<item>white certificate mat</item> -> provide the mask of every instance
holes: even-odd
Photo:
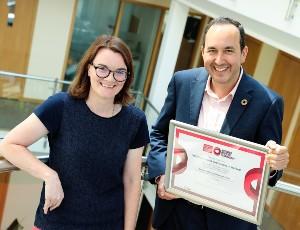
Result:
[[[260,224],[262,219],[263,211],[265,203],[266,191],[269,175],[269,168],[266,163],[266,158],[267,148],[261,145],[215,132],[205,130],[187,124],[172,120],[170,123],[167,157],[166,178],[165,182],[167,191],[190,201],[225,213],[256,224]]]

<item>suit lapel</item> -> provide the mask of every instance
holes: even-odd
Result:
[[[197,125],[201,106],[203,97],[203,95],[208,77],[208,75],[206,71],[205,71],[202,67],[198,73],[198,70],[194,78],[190,83],[190,124],[195,125]]]
[[[230,135],[232,130],[247,107],[250,102],[252,98],[251,94],[249,93],[253,90],[249,88],[247,82],[248,77],[244,74],[242,78],[235,94],[232,102],[227,113],[220,132],[226,134]]]

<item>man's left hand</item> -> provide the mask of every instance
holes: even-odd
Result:
[[[279,145],[275,141],[269,140],[266,145],[266,148],[267,146],[269,150],[267,156],[267,161],[269,164],[271,168],[271,170],[281,170],[287,167],[289,160],[289,155],[287,147]]]

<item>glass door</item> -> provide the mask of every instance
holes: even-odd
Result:
[[[150,87],[154,68],[162,35],[162,31],[164,15],[169,5],[169,0],[154,1],[152,0],[147,1],[143,0],[92,0],[86,1],[82,0],[78,0],[74,28],[65,76],[65,80],[73,80],[76,71],[77,65],[86,50],[94,39],[101,34],[113,34],[123,39],[128,45],[133,53],[135,77],[132,87],[134,90],[142,92],[146,94]],[[64,91],[68,88],[64,86]]]
[[[85,52],[90,45],[99,35],[104,34],[112,34],[117,16],[119,4],[119,0],[91,0],[87,1],[83,0],[78,0],[75,20],[73,34],[69,54],[66,72],[65,73],[65,80],[73,80],[78,63]],[[67,87],[64,87],[66,91]]]
[[[149,65],[151,61],[151,58],[155,58],[153,55],[153,48],[159,32],[158,28],[161,20],[161,16],[164,12],[164,10],[158,6],[146,5],[145,2],[135,1],[121,1],[121,5],[119,15],[122,15],[121,19],[120,24],[115,32],[115,34],[124,40],[130,48],[133,54],[134,64],[134,70],[135,78],[132,86],[133,90],[143,92],[146,80],[148,75]]]

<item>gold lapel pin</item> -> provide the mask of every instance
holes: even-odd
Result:
[[[246,104],[247,106],[248,100],[246,99],[242,99],[241,101],[241,105],[245,106]]]

